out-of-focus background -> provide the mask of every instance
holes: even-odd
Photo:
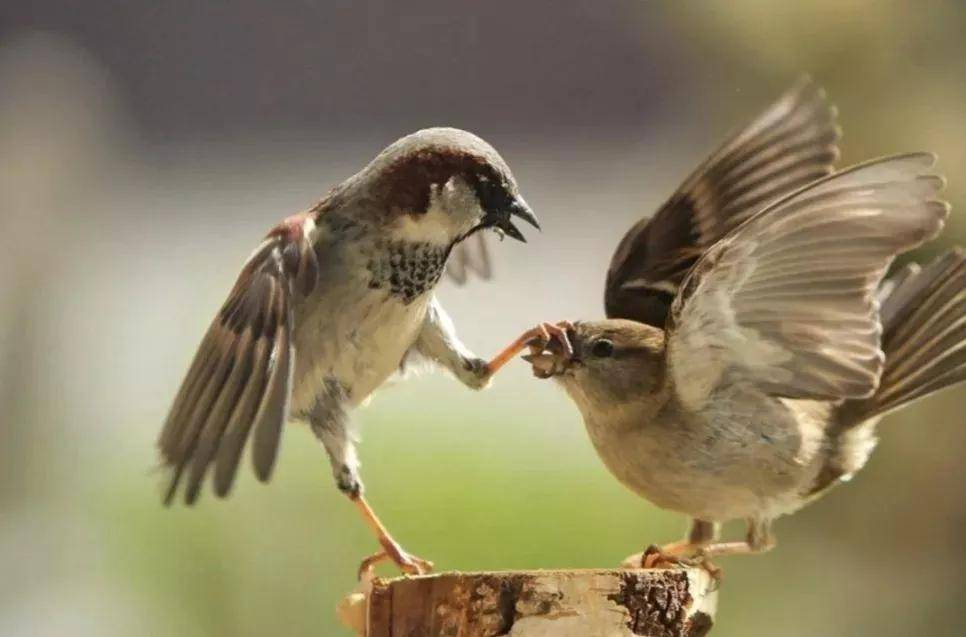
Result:
[[[231,3],[21,0],[0,5],[0,620],[2,635],[339,635],[333,605],[353,586],[357,561],[376,547],[347,501],[333,488],[326,459],[308,430],[294,424],[286,432],[275,478],[266,488],[245,471],[229,501],[206,497],[194,510],[161,508],[153,442],[195,347],[249,252],[277,219],[304,208],[402,134],[433,124],[474,130],[502,151],[545,226],[528,244],[496,244],[497,281],[439,292],[471,348],[486,356],[537,320],[600,317],[603,275],[613,246],[632,221],[651,212],[713,146],[806,71],[821,81],[842,112],[844,163],[903,150],[938,151],[955,208],[946,234],[922,256],[966,239],[966,8],[962,2],[641,2],[636,0],[455,3],[437,0],[235,2]],[[363,474],[372,501],[404,544],[447,570],[609,566],[648,544],[679,538],[685,522],[625,492],[596,459],[575,410],[556,387],[531,378],[524,364],[516,362],[486,393],[470,393],[439,373],[386,389],[355,416],[363,428]],[[955,388],[888,419],[872,462],[850,485],[777,525],[779,548],[768,556],[728,559],[715,636],[961,635],[966,617],[963,530],[966,526],[966,396]]]

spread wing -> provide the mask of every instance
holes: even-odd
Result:
[[[450,279],[458,285],[463,285],[474,275],[484,280],[490,279],[492,275],[491,260],[486,238],[483,232],[477,232],[472,236],[466,239],[454,247],[447,261],[446,272]]]
[[[706,249],[771,202],[830,173],[838,154],[836,143],[841,133],[835,124],[836,112],[828,103],[822,90],[806,78],[782,96],[746,127],[731,137],[702,164],[652,217],[642,220],[630,229],[620,243],[612,259],[607,276],[605,302],[607,317],[636,320],[661,328],[665,326],[668,309],[686,273]]]
[[[948,205],[936,199],[944,180],[929,172],[935,157],[927,154],[912,154],[878,160],[834,174],[769,206],[708,250],[689,273],[672,307],[668,328],[668,361],[672,380],[683,403],[698,409],[718,387],[745,381],[774,396],[823,400],[864,397],[876,390],[883,364],[880,321],[876,290],[894,256],[937,236],[948,213]]]
[[[251,438],[255,473],[263,482],[270,477],[276,457],[282,426],[287,418],[294,362],[293,341],[293,303],[314,289],[319,275],[317,256],[306,235],[307,216],[295,216],[274,229],[246,263],[238,279],[205,336],[176,397],[158,441],[162,463],[173,470],[164,503],[172,502],[182,477],[186,475],[185,500],[190,505],[197,499],[206,474],[213,468],[216,494],[223,497],[230,490],[246,441]]]

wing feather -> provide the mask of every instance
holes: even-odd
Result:
[[[450,279],[458,285],[463,285],[474,275],[484,280],[489,280],[492,276],[491,258],[488,244],[483,232],[476,232],[474,235],[462,241],[454,247],[448,259],[445,272]]]
[[[830,173],[838,155],[837,141],[840,135],[834,108],[829,105],[822,90],[806,77],[770,106],[747,126],[722,144],[684,183],[656,214],[635,224],[624,237],[614,255],[608,271],[605,302],[608,317],[632,319],[664,328],[669,306],[687,272],[704,251],[768,204]]]
[[[188,475],[184,495],[188,505],[196,501],[209,470],[214,471],[215,492],[222,497],[230,491],[245,444],[251,436],[256,476],[263,481],[270,477],[276,459],[282,427],[287,418],[294,365],[293,339],[295,303],[312,292],[319,282],[319,260],[307,235],[307,216],[301,215],[288,219],[272,231],[247,262],[228,297],[205,336],[170,411],[158,443],[163,464],[172,470],[164,502],[172,502],[183,476]]]
[[[244,446],[249,434],[265,389],[266,371],[270,366],[271,346],[265,339],[259,339],[254,343],[252,372],[240,398],[238,406],[227,425],[226,429],[217,451],[215,474],[215,490],[217,495],[224,497],[229,493],[233,484]]]
[[[936,199],[944,180],[928,173],[935,159],[929,154],[911,154],[874,161],[826,178],[770,205],[709,249],[687,276],[673,305],[668,327],[670,376],[684,403],[699,409],[716,389],[731,383],[750,382],[771,395],[820,400],[836,400],[869,396],[877,387],[883,364],[877,288],[894,257],[938,235],[948,213],[948,205]]]
[[[252,344],[252,336],[249,330],[244,331],[235,347],[236,351],[232,355],[231,370],[226,381],[199,431],[199,439],[193,454],[185,494],[186,501],[190,504],[197,500],[207,468],[213,457],[233,411],[237,406],[238,398],[251,372]]]
[[[217,400],[232,365],[232,352],[226,347],[219,348],[216,340],[214,346],[209,353],[212,363],[209,374],[205,377],[193,405],[183,422],[180,434],[170,455],[180,460],[173,464],[174,472],[164,502],[169,505],[175,495],[183,473],[194,454],[202,428],[212,404]]]
[[[253,447],[253,460],[256,476],[263,481],[270,479],[276,458],[281,430],[287,416],[293,360],[289,330],[291,309],[288,300],[281,293],[276,297],[273,330],[272,366],[267,380],[265,392],[255,417]]]
[[[162,430],[162,434],[158,443],[162,451],[175,449],[182,433],[184,424],[199,395],[203,388],[203,384],[210,374],[213,362],[210,357],[211,342],[214,338],[213,333],[208,333],[199,347],[180,390],[170,411]]]

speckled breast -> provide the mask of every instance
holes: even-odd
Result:
[[[373,257],[369,259],[367,266],[370,276],[368,285],[370,289],[386,289],[405,304],[410,304],[421,295],[430,290],[437,284],[445,268],[447,253],[445,248],[428,243],[403,242],[399,241],[378,246]]]

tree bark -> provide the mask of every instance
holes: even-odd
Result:
[[[645,570],[601,570],[452,573],[390,579],[375,579],[368,594],[357,597],[360,634],[370,637],[573,637],[702,637],[710,631],[715,610],[717,582],[703,569],[649,569]]]

